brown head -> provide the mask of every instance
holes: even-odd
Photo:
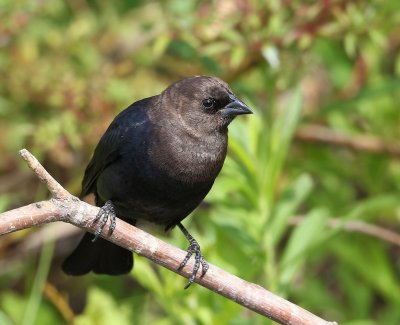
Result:
[[[246,104],[245,104],[234,95],[227,83],[215,77],[207,76],[192,76],[176,82],[169,87],[161,94],[161,98],[167,102],[176,103],[172,111],[179,116],[183,123],[192,129],[198,128],[202,130],[203,134],[218,131],[226,132],[228,124],[238,115],[253,113]]]

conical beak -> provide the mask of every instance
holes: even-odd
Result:
[[[238,115],[247,114],[253,114],[253,111],[244,103],[235,96],[234,95],[230,95],[230,103],[228,104],[221,110],[221,114],[225,117],[233,117]]]

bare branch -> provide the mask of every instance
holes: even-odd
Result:
[[[379,239],[395,245],[400,247],[400,235],[394,231],[375,225],[371,224],[361,220],[342,220],[339,218],[329,218],[326,223],[328,227],[333,228],[339,228],[345,230],[349,232],[357,232],[365,234]],[[289,224],[292,225],[298,225],[304,220],[305,216],[298,215],[290,219]]]
[[[21,150],[21,155],[43,183],[47,186],[53,195],[53,199],[32,204],[0,214],[0,235],[50,222],[61,221],[70,223],[92,233],[96,231],[96,225],[92,221],[100,209],[79,200],[70,194],[55,181],[32,155],[26,150]],[[209,263],[210,268],[204,278],[197,278],[196,282],[205,287],[281,324],[312,325],[334,325],[334,322],[328,322],[300,307],[282,298],[277,296],[257,285],[246,281],[224,271]],[[182,270],[178,272],[178,267],[187,253],[117,218],[116,228],[111,236],[102,235],[105,239],[145,257],[162,266],[187,278],[190,277],[193,264],[193,260]],[[108,226],[107,224],[102,234],[108,234]]]
[[[309,125],[301,128],[296,132],[295,137],[296,140],[320,144],[325,144],[349,148],[358,151],[379,154],[387,154],[394,157],[400,157],[400,146],[398,143],[390,142],[384,140],[373,136],[365,135],[349,136],[345,135],[323,126],[315,125]]]

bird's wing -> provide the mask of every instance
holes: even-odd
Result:
[[[94,192],[95,184],[98,178],[104,169],[119,158],[118,130],[117,129],[114,131],[107,131],[103,136],[97,146],[91,160],[86,168],[84,176],[82,183],[82,191],[81,195],[82,197]]]
[[[96,191],[95,186],[97,180],[103,171],[111,164],[118,160],[121,156],[121,152],[126,141],[128,132],[130,137],[140,133],[140,129],[147,127],[148,118],[146,112],[146,108],[150,98],[139,101],[133,104],[116,116],[100,140],[96,148],[92,158],[86,169],[82,183],[82,190],[81,197],[85,196]],[[132,130],[134,129],[138,132]]]

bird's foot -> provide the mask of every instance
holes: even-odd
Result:
[[[179,271],[185,266],[190,258],[194,253],[195,257],[195,262],[193,267],[191,276],[190,276],[188,284],[183,288],[188,289],[194,281],[201,264],[202,270],[200,278],[204,277],[209,267],[206,261],[201,252],[200,246],[197,241],[193,238],[181,224],[178,224],[179,227],[188,239],[190,244],[187,250],[187,254],[182,262],[178,268]]]
[[[116,215],[114,206],[112,202],[113,201],[108,200],[103,207],[101,207],[93,222],[93,224],[97,223],[100,219],[100,223],[94,234],[94,239],[93,237],[92,242],[95,242],[102,232],[109,218],[110,218],[110,225],[108,233],[109,237],[110,236],[114,230],[116,225]]]

